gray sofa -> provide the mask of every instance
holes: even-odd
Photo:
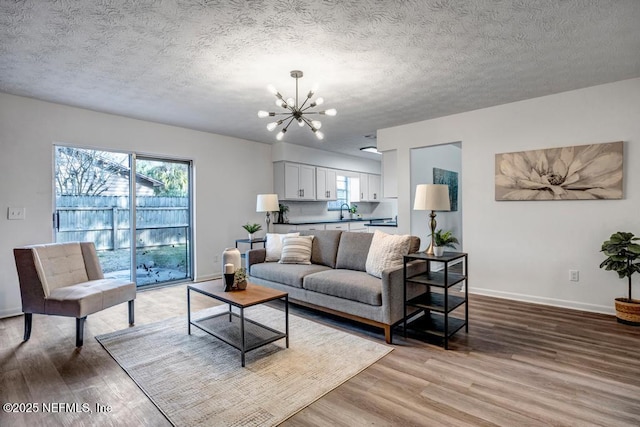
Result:
[[[255,249],[247,251],[246,262],[250,282],[287,292],[291,302],[378,327],[383,328],[386,342],[392,343],[392,329],[404,316],[403,293],[403,266],[389,268],[383,271],[381,279],[366,273],[365,265],[373,234],[367,233],[345,232],[337,230],[301,231],[300,235],[313,235],[311,265],[291,264],[281,264],[277,262],[265,262],[266,249]],[[410,253],[418,250],[421,240],[417,237],[411,237]],[[408,298],[417,295],[421,290],[414,285],[408,287]],[[410,273],[418,272],[417,268],[424,268],[424,263],[409,265]]]

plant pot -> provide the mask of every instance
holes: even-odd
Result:
[[[615,298],[615,303],[617,322],[625,324],[635,326],[640,326],[640,300],[637,300],[625,298]]]
[[[444,250],[444,246],[433,246],[434,256],[439,257],[443,256]]]

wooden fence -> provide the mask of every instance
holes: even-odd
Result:
[[[59,226],[57,233],[57,241],[94,241],[98,250],[127,248],[131,248],[130,233],[130,211],[128,207],[128,197],[118,196],[58,196],[56,200]],[[137,197],[136,218],[136,248],[186,243],[189,236],[189,200],[185,197],[151,197]]]

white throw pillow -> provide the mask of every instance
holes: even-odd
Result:
[[[392,235],[376,230],[372,239],[366,262],[366,272],[371,275],[381,279],[383,270],[391,267],[395,267],[403,265],[403,256],[408,254],[410,243],[410,235]]]
[[[282,251],[282,239],[285,237],[292,237],[299,236],[299,231],[294,233],[281,234],[273,233],[266,233],[266,242],[265,246],[266,250],[266,255],[265,262],[277,262],[280,260]]]
[[[314,236],[299,236],[295,237],[285,237],[283,240],[282,251],[282,255],[279,263],[284,264],[311,264],[310,260],[312,251],[312,244]]]

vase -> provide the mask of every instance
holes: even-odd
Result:
[[[443,255],[444,251],[444,246],[433,246],[434,256],[439,257],[440,257]]]
[[[222,258],[222,267],[221,271],[224,273],[225,272],[224,268],[225,264],[234,264],[234,271],[239,269],[242,265],[240,251],[236,248],[227,248],[223,251]]]

